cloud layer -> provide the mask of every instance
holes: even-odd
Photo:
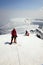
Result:
[[[4,22],[2,23],[6,22],[9,22],[11,20],[9,19],[18,18],[34,18],[32,19],[37,18],[42,18],[43,20],[43,7],[37,10],[11,10],[7,9],[9,10],[5,9],[6,10],[2,9],[0,11],[0,23]]]

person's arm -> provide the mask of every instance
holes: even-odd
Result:
[[[17,33],[16,31],[16,35],[17,37]]]

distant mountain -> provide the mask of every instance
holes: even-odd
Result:
[[[34,19],[38,21],[43,21],[43,19]]]

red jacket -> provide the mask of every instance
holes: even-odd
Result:
[[[11,32],[12,37],[13,36],[17,36],[16,30],[14,28]]]

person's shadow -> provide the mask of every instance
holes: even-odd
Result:
[[[5,42],[5,44],[7,44],[11,45],[11,43],[9,42]]]

